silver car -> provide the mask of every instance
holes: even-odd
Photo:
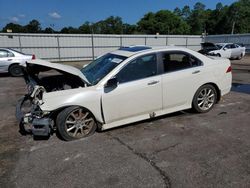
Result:
[[[0,73],[8,73],[12,76],[21,76],[22,74],[22,69],[20,65],[18,64],[23,63],[24,63],[28,60],[35,59],[35,55],[28,55],[17,51],[12,49],[6,48],[0,48]]]

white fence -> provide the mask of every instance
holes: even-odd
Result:
[[[64,61],[87,60],[92,59],[100,55],[105,53],[116,49],[122,46],[137,45],[162,46],[170,45],[183,46],[195,50],[199,50],[202,40],[201,36],[179,35],[102,35],[96,34],[92,35],[86,34],[30,34],[8,33],[0,33],[0,48],[12,48],[28,54],[35,54],[39,58],[46,59],[52,61]]]
[[[240,43],[245,45],[247,52],[250,52],[250,34],[235,34],[233,35],[210,35],[205,37],[205,41],[207,42],[222,43]]]

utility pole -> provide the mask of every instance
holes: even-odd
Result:
[[[233,22],[231,34],[233,35],[234,34],[235,22],[234,20]]]
[[[91,27],[91,36],[92,50],[92,58],[93,62],[95,58],[94,45],[94,27],[93,29],[94,25],[92,22]]]

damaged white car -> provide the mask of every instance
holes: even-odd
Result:
[[[29,93],[17,104],[17,117],[25,125],[31,125],[32,134],[35,136],[48,136],[56,130],[66,141],[82,138],[92,134],[98,129],[103,130],[146,119],[177,111],[193,108],[197,112],[208,112],[219,101],[221,97],[230,91],[232,79],[230,60],[214,57],[207,57],[199,53],[185,48],[173,47],[163,47],[155,48],[143,46],[134,46],[132,47],[123,47],[118,50],[109,53],[97,59],[80,70],[69,66],[41,61],[37,60],[27,63],[25,70],[25,77],[28,87]],[[51,69],[55,70],[60,74],[41,78],[38,73]],[[32,103],[31,108],[25,110],[25,103],[28,101]]]

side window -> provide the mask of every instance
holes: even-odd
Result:
[[[231,48],[236,48],[235,44],[231,44]]]
[[[123,83],[131,81],[133,81],[145,78],[156,75],[157,73],[157,61],[156,54],[149,54],[151,55],[147,55],[139,57],[132,61],[127,64],[116,76],[119,82],[119,83]]]
[[[8,57],[14,57],[14,54],[12,52],[8,52]]]
[[[8,57],[8,52],[4,50],[0,50],[0,58]]]
[[[163,53],[163,58],[164,72],[171,72],[180,70],[194,67],[203,65],[202,64],[202,62],[193,56],[185,53],[171,52],[167,52],[169,53]]]
[[[229,49],[231,49],[231,44],[227,44],[224,48]]]

